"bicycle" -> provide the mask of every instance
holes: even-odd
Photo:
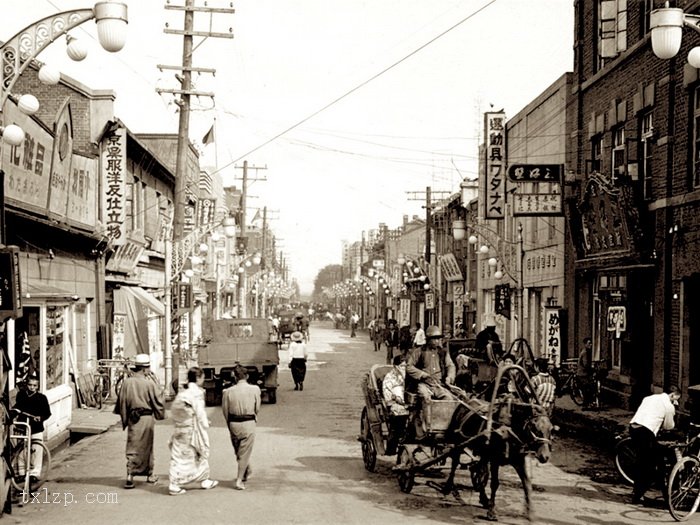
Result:
[[[9,451],[5,458],[7,472],[13,488],[21,494],[20,505],[24,503],[31,493],[37,491],[47,479],[51,466],[51,455],[49,449],[42,441],[34,440],[29,419],[35,417],[27,413],[14,410],[10,412],[16,414],[10,426],[9,438],[10,442]],[[31,473],[37,461],[41,462],[41,466],[37,476]],[[24,417],[28,421],[17,421],[17,417]]]
[[[576,373],[577,359],[568,359],[563,361],[558,373],[556,375],[558,387],[557,390],[557,397],[561,397],[568,393],[576,405],[582,406],[584,402],[583,390]]]
[[[122,358],[120,359],[102,359],[98,360],[97,373],[95,377],[94,396],[96,406],[99,410],[110,398],[117,399],[121,389],[121,385],[125,377],[131,376],[133,364],[132,360],[128,358]]]
[[[655,483],[661,490],[671,515],[677,521],[685,521],[696,512],[700,504],[700,425],[691,423],[690,429],[682,440],[673,439],[673,434],[667,439],[660,439],[659,443],[663,451],[663,462],[657,465]],[[633,484],[637,473],[638,457],[630,436],[626,433],[618,436],[615,455],[615,462],[617,470],[628,483]]]

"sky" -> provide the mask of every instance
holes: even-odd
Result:
[[[196,90],[215,92],[215,98],[193,98],[189,138],[197,144],[214,124],[217,140],[204,148],[201,164],[215,167],[227,185],[241,185],[242,163],[266,169],[250,170],[249,192],[247,217],[250,222],[257,208],[268,207],[269,224],[304,295],[311,293],[318,270],[329,264],[341,264],[342,241],[359,241],[363,233],[385,222],[391,229],[401,225],[403,215],[425,215],[415,192],[458,192],[461,179],[477,177],[478,146],[483,134],[483,112],[503,109],[511,118],[573,66],[573,0],[241,0],[233,2],[234,14],[195,14],[195,29],[233,33],[234,39],[195,38],[193,66],[217,69],[215,75],[194,75]],[[87,22],[71,33],[89,46],[89,57],[77,63],[65,56],[65,38],[55,42],[37,57],[93,89],[112,89],[116,92],[115,113],[134,133],[177,133],[178,115],[173,95],[156,93],[157,88],[174,89],[179,87],[173,71],[159,71],[157,65],[181,65],[182,37],[163,33],[166,22],[172,30],[183,28],[183,13],[165,9],[166,0],[127,0],[130,30],[124,50],[114,54],[104,51],[97,42],[94,22]],[[26,26],[61,11],[92,7],[90,0],[2,0],[3,21],[0,37],[3,42]],[[229,7],[230,2],[208,0],[209,7]],[[170,5],[184,5],[184,0],[169,0]]]

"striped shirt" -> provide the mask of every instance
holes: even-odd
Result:
[[[536,394],[543,408],[545,408],[550,414],[554,405],[556,388],[556,383],[553,377],[548,373],[543,373],[541,372],[531,379],[536,389]]]

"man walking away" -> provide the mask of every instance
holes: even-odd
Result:
[[[235,484],[236,490],[245,490],[244,484],[251,475],[250,459],[255,439],[256,421],[261,403],[261,391],[257,385],[252,385],[247,382],[248,376],[247,370],[239,364],[234,370],[234,376],[237,383],[224,391],[222,398],[222,408],[224,416],[227,422],[238,464],[237,477]]]
[[[644,495],[651,485],[658,465],[663,460],[657,439],[657,435],[660,429],[670,430],[674,428],[675,407],[681,396],[680,390],[675,385],[670,387],[668,393],[653,394],[645,397],[631,420],[629,433],[635,447],[639,462],[637,466],[637,476],[635,477],[632,501],[635,504],[643,503]]]
[[[134,488],[134,476],[147,476],[147,483],[156,484],[159,477],[154,475],[154,459],[153,452],[155,420],[162,420],[165,416],[162,394],[162,390],[150,372],[150,356],[146,354],[138,354],[135,358],[135,371],[131,376],[124,379],[114,411],[119,414],[121,418],[123,429],[128,429],[126,446],[127,474],[124,488],[129,489]]]

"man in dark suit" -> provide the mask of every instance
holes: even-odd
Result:
[[[389,320],[389,325],[385,332],[384,340],[387,348],[387,352],[386,363],[390,365],[392,364],[395,352],[399,353],[399,332],[396,320],[391,319],[393,320]]]

